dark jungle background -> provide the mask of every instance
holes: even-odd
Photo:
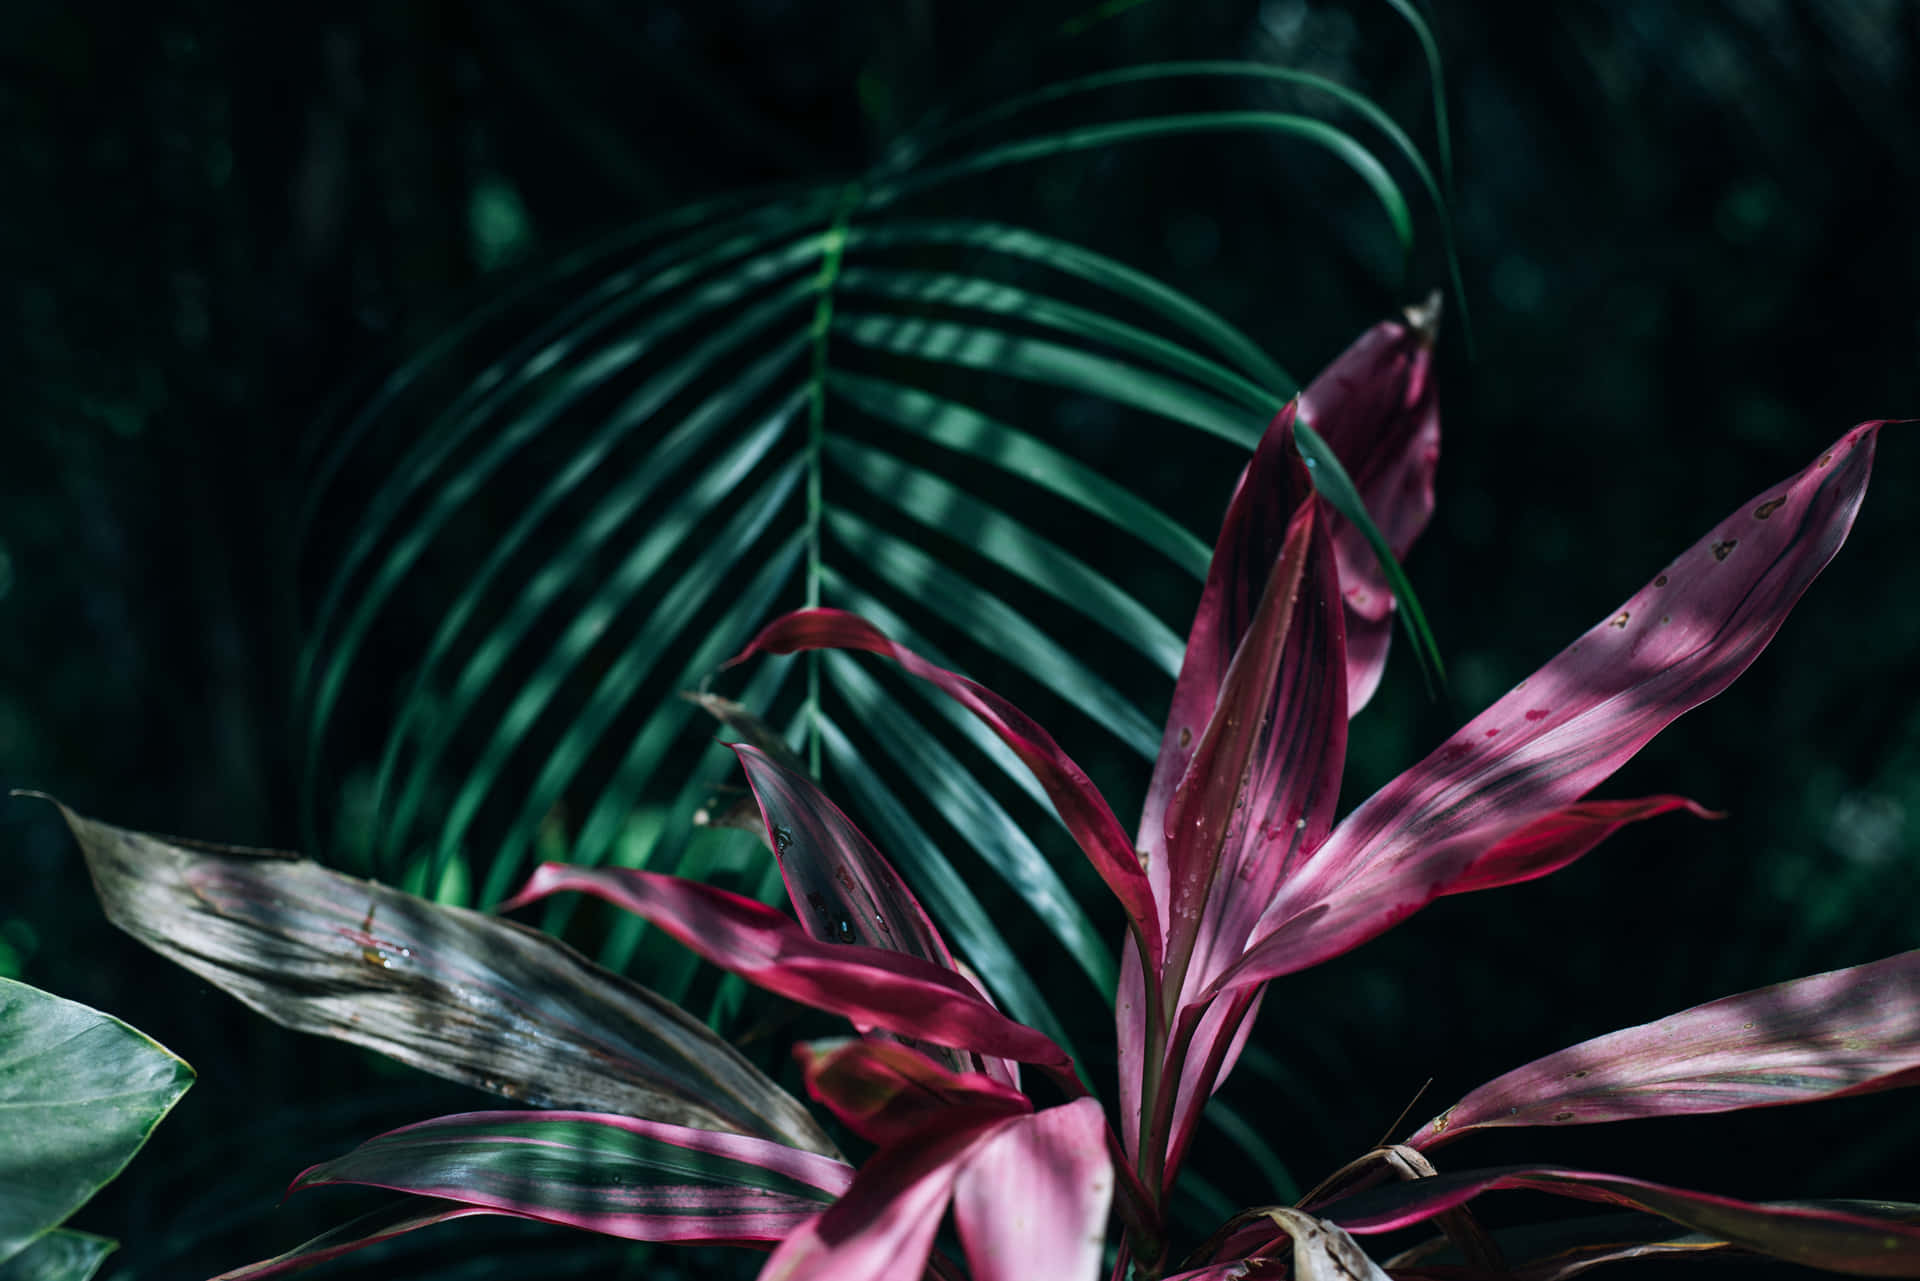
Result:
[[[556,256],[698,196],[857,172],[933,108],[993,101],[1083,70],[1180,57],[1253,58],[1320,72],[1372,97],[1435,157],[1430,77],[1411,28],[1373,0],[1076,4],[702,0],[151,6],[17,1],[7,7],[0,92],[0,298],[0,787],[32,786],[121,825],[242,844],[304,844],[293,670],[328,555],[375,477],[350,477],[308,543],[293,528],[317,446],[401,357]],[[1473,346],[1451,293],[1439,356],[1444,436],[1436,521],[1407,562],[1452,673],[1449,694],[1429,701],[1402,642],[1380,698],[1356,723],[1348,793],[1359,799],[1572,638],[1728,511],[1861,419],[1920,413],[1920,7],[1898,0],[1484,5],[1427,5],[1443,60],[1456,166],[1453,205]],[[1603,793],[1681,792],[1729,813],[1719,824],[1668,818],[1622,834],[1568,873],[1510,891],[1443,901],[1390,936],[1272,991],[1257,1044],[1292,1068],[1297,1095],[1241,1079],[1226,1091],[1306,1184],[1382,1136],[1428,1077],[1421,1118],[1495,1073],[1578,1039],[1755,985],[1887,956],[1920,940],[1920,554],[1920,438],[1890,430],[1853,539],[1746,678],[1660,738]],[[273,1207],[294,1172],[381,1128],[486,1101],[276,1029],[112,931],[51,808],[0,800],[0,970],[128,1019],[197,1066],[200,1083],[79,1225],[121,1237],[125,1275],[200,1276],[285,1248],[340,1213],[320,1192]],[[1045,165],[1012,168],[945,195],[942,208],[1038,227],[1148,271],[1221,312],[1303,379],[1370,324],[1448,280],[1438,221],[1410,183],[1419,243],[1406,272],[1354,175],[1307,147],[1229,137],[1120,147],[1050,177]],[[1455,1164],[1550,1159],[1750,1197],[1920,1196],[1915,1096],[1899,1092],[1815,1108],[1482,1141]],[[1086,457],[1152,456],[1207,540],[1231,479],[1142,418],[1104,417]],[[430,1233],[404,1270],[499,1251],[600,1248],[566,1233],[456,1227]],[[1228,1144],[1210,1140],[1193,1160],[1236,1204],[1261,1200],[1263,1183]],[[398,683],[409,655],[376,653],[370,691]],[[1557,1208],[1492,1201],[1496,1223]],[[338,832],[324,776],[315,832]],[[1191,599],[1170,594],[1162,613],[1182,631]]]

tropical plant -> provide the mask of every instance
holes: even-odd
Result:
[[[233,1276],[271,1276],[416,1227],[477,1213],[525,1216],[645,1240],[775,1242],[767,1278],[957,1276],[932,1246],[949,1204],[972,1275],[1094,1277],[1105,1262],[1110,1209],[1123,1227],[1112,1275],[1185,1277],[1567,1276],[1617,1258],[1745,1252],[1850,1272],[1920,1276],[1920,1207],[1883,1204],[1756,1204],[1600,1173],[1537,1164],[1439,1175],[1426,1154],[1475,1130],[1694,1114],[1836,1097],[1920,1080],[1920,952],[1746,993],[1565,1049],[1488,1083],[1396,1143],[1364,1154],[1293,1205],[1247,1209],[1176,1263],[1166,1208],[1202,1105],[1239,1056],[1267,983],[1360,946],[1439,896],[1508,885],[1560,870],[1625,823],[1697,804],[1674,796],[1595,802],[1585,795],[1678,715],[1717,694],[1751,663],[1844,539],[1865,492],[1879,422],[1855,427],[1795,476],[1747,502],[1554,659],[1336,825],[1333,815],[1349,714],[1376,686],[1394,611],[1371,542],[1403,552],[1425,521],[1438,434],[1427,325],[1390,322],[1370,331],[1273,421],[1233,495],[1200,600],[1138,837],[1130,841],[1097,789],[1043,728],[999,695],[898,645],[870,623],[840,610],[806,609],[769,623],[736,658],[839,648],[889,657],[972,716],[1027,768],[1127,917],[1118,1002],[1119,1098],[1110,1117],[1055,1040],[997,1010],[889,864],[820,790],[782,740],[740,705],[704,700],[746,739],[734,747],[796,916],[697,881],[642,870],[544,864],[506,909],[572,890],[604,897],[753,984],[850,1019],[863,1038],[800,1047],[806,1089],[875,1151],[855,1169],[805,1109],[700,1022],[535,931],[279,856],[191,847],[69,816],[111,917],[138,936],[283,1022],[358,1042],[548,1110],[446,1116],[383,1135],[302,1174],[295,1187],[354,1182],[418,1196]],[[1640,1209],[1681,1227],[1513,1265],[1465,1206],[1482,1191],[1516,1186]],[[1432,1220],[1460,1259],[1436,1274],[1428,1242],[1376,1263],[1353,1238]],[[1370,539],[1317,490],[1393,515]]]
[[[115,1018],[12,979],[0,978],[0,1281],[88,1281],[116,1242],[60,1225],[126,1166],[193,1081],[192,1068],[159,1044]]]

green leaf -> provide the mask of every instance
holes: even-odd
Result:
[[[1211,552],[1208,544],[1151,505],[1091,467],[1025,433],[994,420],[959,403],[899,383],[840,372],[830,377],[830,388],[853,405],[896,428],[999,467],[1071,503],[1147,544],[1199,581],[1205,580]]]
[[[1385,538],[1370,517],[1354,483],[1326,442],[1313,430],[1302,413],[1294,424],[1295,439],[1316,489],[1337,512],[1356,527],[1371,546],[1399,604],[1398,612],[1431,693],[1436,681],[1444,686],[1445,672],[1436,643],[1410,583]]]
[[[116,1243],[107,1238],[66,1229],[52,1229],[0,1264],[0,1281],[87,1281],[94,1276],[106,1256],[116,1248]]]
[[[929,527],[958,540],[1082,614],[1134,650],[1170,679],[1177,677],[1185,647],[1183,639],[1111,581],[1007,515],[979,501],[931,473],[855,441],[830,434],[827,441],[829,456],[878,500],[894,506]]]
[[[122,1170],[193,1081],[192,1068],[156,1042],[117,1019],[11,979],[0,979],[0,1191],[0,1260],[10,1260],[60,1224]],[[21,1267],[46,1267],[87,1257],[89,1246],[64,1239]],[[46,1271],[46,1277],[71,1273]]]
[[[881,207],[963,177],[973,177],[1010,166],[1080,151],[1105,149],[1126,142],[1218,132],[1265,132],[1300,139],[1327,150],[1344,162],[1371,190],[1387,216],[1403,254],[1412,251],[1412,219],[1405,200],[1393,178],[1373,153],[1344,131],[1312,117],[1265,111],[1226,111],[1176,114],[1087,126],[986,148],[962,159],[922,169],[910,175],[879,182],[867,194],[868,207]]]

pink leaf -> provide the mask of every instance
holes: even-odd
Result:
[[[951,1192],[968,1155],[1014,1119],[980,1122],[969,1116],[960,1125],[928,1128],[913,1142],[884,1147],[862,1166],[852,1186],[833,1207],[795,1230],[772,1254],[759,1275],[759,1281],[919,1281]]]
[[[1186,994],[1201,988],[1241,953],[1250,931],[1286,876],[1324,839],[1332,824],[1347,741],[1342,620],[1321,502],[1308,498],[1290,521],[1280,555],[1271,564],[1260,603],[1221,685],[1219,705],[1209,718],[1166,814],[1166,843],[1169,884],[1168,968],[1186,965]]]
[[[890,657],[907,670],[937,686],[968,709],[1020,756],[1050,797],[1061,818],[1143,937],[1157,972],[1162,948],[1160,925],[1146,877],[1139,860],[1106,802],[1084,773],[1036,722],[997,694],[964,677],[934,665],[893,642],[871,624],[854,615],[838,610],[817,609],[794,612],[770,623],[729,665],[759,653],[788,653],[821,648],[855,649]]]
[[[1684,797],[1657,795],[1633,800],[1576,802],[1538,820],[1503,840],[1473,862],[1462,878],[1447,885],[1441,892],[1450,895],[1504,886],[1542,877],[1573,863],[1622,826],[1682,808],[1705,820],[1724,816]]]
[[[1375,325],[1320,374],[1300,396],[1300,412],[1346,467],[1368,512],[1398,558],[1403,557],[1426,526],[1435,507],[1434,480],[1439,454],[1439,418],[1431,355],[1439,318],[1439,294],[1422,305],[1405,309],[1406,324],[1390,321]],[[1350,715],[1365,707],[1379,684],[1391,638],[1394,601],[1374,553],[1358,530],[1344,520],[1336,520],[1334,536],[1339,575],[1346,607],[1348,706]]]
[[[513,910],[552,893],[571,890],[594,894],[659,926],[702,957],[780,995],[906,1036],[1065,1070],[1072,1060],[1045,1035],[1007,1018],[984,1000],[965,978],[925,960],[858,944],[825,943],[808,936],[790,917],[753,900],[681,878],[625,869],[589,869],[549,863],[538,868],[522,891],[501,910]]]
[[[1258,610],[1296,508],[1312,491],[1294,455],[1293,432],[1296,402],[1289,402],[1269,425],[1230,500],[1191,628],[1139,826],[1137,845],[1145,859],[1164,928],[1170,896],[1167,858],[1166,815],[1215,710],[1230,666]]]
[[[1026,1281],[1030,1278],[1091,1281],[1099,1274],[1114,1178],[1103,1113],[1095,1099],[1086,1098],[1013,1121],[972,1152],[954,1188],[956,1222],[970,1268],[977,1281]]]
[[[1763,1205],[1622,1177],[1547,1166],[1516,1166],[1441,1175],[1372,1189],[1325,1207],[1325,1215],[1351,1232],[1364,1234],[1384,1232],[1420,1223],[1492,1189],[1523,1189],[1649,1212],[1745,1248],[1810,1266],[1865,1275],[1920,1277],[1920,1227],[1852,1211],[1793,1205]]]
[[[1713,1001],[1650,1023],[1603,1035],[1539,1059],[1476,1089],[1410,1137],[1409,1144],[1430,1149],[1471,1130],[1491,1127],[1586,1124],[1653,1116],[1687,1115],[1805,1102],[1920,1083],[1920,951],[1912,951],[1869,964],[1828,972]]]
[[[901,1141],[926,1128],[935,1117],[969,1114],[986,1120],[1032,1112],[1031,1100],[1017,1090],[980,1073],[953,1073],[903,1044],[874,1041],[848,1041],[823,1052],[805,1043],[795,1049],[810,1094],[831,1109],[848,1127],[870,1141],[883,1146]]]
[[[952,971],[955,967],[951,953],[907,885],[851,821],[805,776],[785,768],[753,747],[735,743],[734,748],[765,819],[767,831],[794,908],[808,934],[826,943],[862,943],[918,958]]]
[[[748,1242],[780,1239],[847,1190],[854,1176],[850,1165],[769,1141],[611,1115],[574,1112],[513,1111],[451,1115],[381,1134],[342,1156],[312,1167],[295,1179],[291,1190],[333,1184],[376,1186],[635,1240]]]
[[[848,818],[805,775],[784,766],[753,746],[733,745],[760,808],[769,845],[775,852],[790,899],[804,929],[817,940],[838,943],[860,942],[924,960],[957,973],[961,972],[943,939],[902,878]],[[1017,1070],[1005,1060],[991,1057],[984,1062],[969,1052],[928,1046],[957,1071],[983,1070],[1010,1085],[1017,1085]]]
[[[1609,775],[1677,716],[1722,691],[1765,647],[1793,605],[1842,544],[1867,485],[1877,422],[1855,427],[1801,473],[1746,504],[1588,633],[1344,820],[1270,906],[1244,959],[1215,985],[1218,989],[1277,977],[1329,959],[1387,930],[1468,875],[1483,852],[1573,802]]]

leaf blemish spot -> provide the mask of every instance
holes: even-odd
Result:
[[[1530,722],[1534,722],[1542,719],[1549,715],[1549,710],[1542,708],[1529,709],[1525,713],[1525,719]]]
[[[1775,511],[1785,503],[1785,497],[1781,496],[1763,503],[1755,511],[1755,517],[1762,520],[1769,518]]]
[[[1724,561],[1728,555],[1737,545],[1737,540],[1729,539],[1724,541],[1713,543],[1710,550],[1716,561]]]
[[[793,841],[793,835],[790,829],[782,825],[776,825],[773,832],[775,848],[778,852],[783,853],[790,847]]]
[[[1192,732],[1190,728],[1183,727],[1180,732],[1179,737],[1179,747],[1184,750],[1189,747],[1192,741]]]
[[[1558,1122],[1562,1122],[1573,1119],[1575,1114],[1570,1111],[1564,1111],[1555,1114],[1554,1121]]]
[[[1611,620],[1611,625],[1616,628],[1624,629],[1628,624],[1630,612],[1623,609],[1615,618]]]
[[[1668,581],[1668,576],[1664,573],[1657,576],[1652,586],[1659,587],[1664,587]]]

